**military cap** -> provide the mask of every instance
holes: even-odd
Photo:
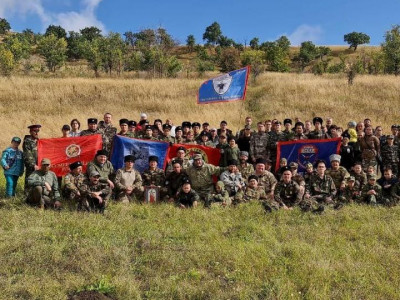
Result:
[[[292,120],[287,118],[286,120],[285,118],[283,123],[284,125],[288,123],[292,125]]]
[[[207,122],[205,122],[201,125],[204,126],[209,126],[209,123]]]
[[[36,128],[40,128],[43,127],[39,124],[34,124],[29,126],[26,128],[32,129]]]
[[[182,180],[182,185],[185,184],[191,184],[190,179],[188,177],[184,177]]]
[[[304,128],[304,123],[300,122],[296,122],[295,125],[295,127],[300,126]]]
[[[163,130],[171,130],[172,126],[168,124],[163,124],[162,126]]]
[[[289,165],[290,168],[296,168],[297,169],[298,168],[298,164],[295,162],[291,162]]]
[[[108,152],[105,150],[98,150],[96,153],[96,157],[102,155],[108,156]]]
[[[234,159],[230,160],[228,160],[227,164],[229,165],[227,166],[233,165],[237,166],[238,165],[238,161]]]
[[[398,125],[394,124],[391,126],[391,129],[398,129]]]
[[[128,122],[128,126],[132,127],[136,127],[137,126],[137,122],[132,120]]]
[[[201,154],[197,154],[193,156],[193,159],[196,160],[203,159]]]
[[[173,165],[177,163],[179,163],[182,167],[183,160],[178,158],[175,158],[171,161],[172,165]]]
[[[82,166],[82,163],[80,161],[76,161],[76,162],[70,164],[69,167],[71,171],[75,169],[80,166]]]
[[[124,162],[135,162],[135,157],[132,155],[126,155],[124,158]]]
[[[180,131],[182,131],[182,127],[181,126],[178,126],[175,128],[175,132]]]
[[[286,162],[287,164],[287,159],[285,158],[282,158],[281,157],[280,162],[284,163],[282,162]]]
[[[394,139],[394,135],[389,135],[388,134],[387,139]]]
[[[265,164],[266,162],[266,160],[262,158],[257,158],[256,160],[256,164]]]
[[[207,136],[208,138],[208,133],[206,131],[202,131],[200,134],[201,138],[203,136]]]
[[[282,173],[286,171],[291,171],[291,168],[287,166],[283,166],[285,167],[281,167],[280,170]]]
[[[310,163],[308,163],[304,166],[307,168],[313,168],[313,165]]]
[[[258,176],[254,175],[250,175],[248,178],[248,181],[253,180],[253,179],[257,181],[258,183]]]
[[[342,135],[342,138],[346,138],[350,139],[350,134],[348,132],[344,132]]]
[[[140,124],[141,126],[145,124],[149,124],[148,120],[140,120],[139,122],[139,126]]]
[[[18,137],[13,137],[11,141],[12,142],[21,143],[21,139]]]
[[[90,173],[90,177],[100,177],[100,173],[98,171],[94,170]]]
[[[43,158],[41,161],[41,165],[50,165],[51,163],[50,159],[46,158]]]
[[[329,156],[329,158],[330,162],[335,161],[336,161],[340,162],[341,160],[341,156],[337,154],[333,154]]]
[[[63,125],[62,130],[65,130],[70,131],[71,130],[70,126],[66,124],[67,125]]]
[[[193,122],[192,125],[192,127],[198,126],[199,128],[201,126],[199,122]]]
[[[90,124],[97,124],[98,122],[97,118],[88,118],[87,123]]]
[[[251,130],[251,126],[249,125],[247,125],[243,128],[246,130]]]
[[[313,120],[313,122],[314,126],[316,122],[319,122],[322,126],[323,122],[322,118],[318,117],[314,117]]]
[[[145,130],[153,130],[153,126],[151,125],[146,125],[145,128]]]
[[[120,125],[124,124],[129,125],[129,120],[125,118],[121,119],[120,118],[119,123]]]
[[[239,156],[247,156],[248,158],[249,154],[247,151],[240,151],[239,154]]]
[[[156,131],[154,130],[159,131],[159,127],[156,125],[148,125],[151,126],[152,130],[154,131]]]
[[[224,124],[227,125],[227,122],[224,120],[220,122],[220,124]]]
[[[183,121],[185,122],[182,122],[182,128],[187,127],[191,128],[192,126],[190,122],[187,121]]]
[[[148,160],[150,161],[148,162],[154,161],[158,162],[158,157],[156,156],[149,156]]]
[[[351,177],[348,177],[347,181],[354,181],[355,183],[355,177],[353,176],[349,176]]]
[[[374,180],[378,179],[377,178],[376,174],[372,174],[368,176],[368,180],[373,179]]]
[[[177,148],[177,152],[181,150],[184,151],[186,151],[186,148],[182,146],[180,146]]]
[[[272,123],[276,125],[277,124],[281,124],[279,125],[283,124],[279,121],[277,120]]]

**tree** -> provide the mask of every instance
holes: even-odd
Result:
[[[14,69],[15,65],[14,57],[11,51],[4,46],[5,45],[0,44],[0,71],[3,76],[7,76],[11,75],[12,70]]]
[[[194,35],[188,35],[187,39],[186,40],[186,44],[189,50],[189,52],[193,52],[195,44],[195,39]]]
[[[234,48],[226,48],[222,49],[219,61],[219,63],[222,72],[228,72],[237,69],[239,69],[241,65],[240,55],[240,51]]]
[[[286,36],[282,36],[275,41],[278,47],[285,52],[287,52],[289,54],[290,45],[291,45],[290,41]]]
[[[251,49],[256,50],[259,48],[259,38],[255,37],[251,40],[250,39],[250,44],[249,42]]]
[[[68,50],[67,51],[67,55],[69,59],[80,59],[84,56],[81,45],[85,39],[83,37],[80,33],[73,31],[69,31],[69,35],[67,39],[67,46]]]
[[[350,45],[349,49],[354,48],[354,50],[355,52],[358,46],[359,45],[366,44],[370,43],[370,38],[367,34],[359,32],[350,32],[352,33],[345,34],[344,37],[344,41],[348,43]]]
[[[123,62],[123,58],[126,50],[124,41],[122,39],[119,33],[110,32],[105,38],[100,40],[101,42],[99,46],[103,64],[103,68],[111,75],[112,71],[115,70],[119,75],[122,70]]]
[[[206,29],[203,35],[203,40],[206,40],[208,45],[209,44],[215,45],[218,43],[219,39],[222,34],[221,28],[219,24],[220,23],[215,22],[210,25],[211,26],[206,27]]]
[[[10,31],[11,27],[8,21],[4,18],[0,18],[0,34],[5,34]]]
[[[251,72],[253,75],[254,80],[256,80],[257,76],[263,72],[264,68],[264,60],[265,54],[263,51],[259,50],[252,50],[247,49],[240,54],[242,65],[243,66],[251,66]]]
[[[55,72],[57,68],[61,67],[64,63],[66,59],[67,45],[67,41],[63,38],[57,38],[57,36],[51,34],[46,36],[41,39],[38,45],[38,51],[41,56],[43,56],[46,61],[46,65],[51,72]]]
[[[80,30],[80,32],[83,38],[89,41],[93,41],[94,39],[99,38],[103,35],[101,35],[101,31],[99,28],[92,26],[90,27],[86,27]]]
[[[235,43],[234,41],[226,36],[220,35],[220,36],[217,43],[218,43],[218,44],[221,48],[225,48],[233,46]]]
[[[290,63],[289,52],[290,43],[288,39],[284,36],[283,36],[273,42],[266,42],[262,43],[260,47],[265,53],[266,60],[269,66],[269,70],[277,72],[285,72],[289,71],[290,67]]]
[[[301,70],[304,71],[304,68],[313,60],[317,57],[318,53],[316,46],[310,41],[306,41],[302,43],[301,42],[300,52],[298,56],[298,60],[299,60],[301,66]]]
[[[385,72],[395,74],[396,76],[400,74],[400,25],[394,25],[392,29],[386,32],[385,37],[385,41],[382,45],[382,47],[385,59]]]
[[[48,36],[52,34],[59,39],[63,38],[65,39],[67,38],[67,34],[64,28],[60,27],[62,26],[49,25],[47,29],[46,28],[45,36]]]
[[[101,68],[102,64],[102,57],[101,53],[100,46],[103,41],[104,37],[100,37],[95,39],[91,41],[86,40],[80,45],[84,58],[88,61],[89,65],[89,66],[95,73],[95,77],[99,77],[99,72]]]
[[[9,36],[3,40],[5,47],[9,50],[10,50],[13,55],[13,58],[15,62],[19,62],[22,58],[28,58],[28,57],[30,53],[31,47],[29,43],[24,37],[19,34],[14,34],[16,35]]]

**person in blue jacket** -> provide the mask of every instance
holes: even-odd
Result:
[[[17,184],[19,177],[23,175],[24,169],[23,152],[18,148],[22,140],[18,137],[13,137],[11,142],[11,146],[4,150],[2,154],[1,162],[1,166],[3,167],[6,180],[6,197],[11,197],[15,196],[15,192]]]

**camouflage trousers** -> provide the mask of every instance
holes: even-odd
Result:
[[[378,163],[376,159],[376,158],[371,159],[367,159],[363,158],[362,161],[362,170],[363,168],[364,172],[366,172],[368,167],[371,166],[373,166],[375,168],[375,172],[376,172]]]
[[[58,201],[53,200],[50,193],[44,188],[40,186],[36,186],[31,189],[30,190],[26,199],[27,204],[34,206],[38,206],[41,208],[49,208],[60,209],[62,204]]]
[[[304,198],[299,204],[300,208],[304,211],[311,211],[319,209],[322,206],[332,206],[336,203],[326,195],[316,195],[308,198]]]
[[[106,207],[106,200],[102,199],[104,200],[100,203],[99,199],[88,196],[86,197],[82,197],[81,200],[78,205],[78,211],[96,212],[100,213],[104,213],[104,211]]]

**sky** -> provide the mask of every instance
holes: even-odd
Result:
[[[197,43],[203,43],[202,36],[206,27],[216,21],[221,25],[222,33],[239,43],[248,44],[252,38],[258,37],[261,42],[275,40],[283,35],[288,36],[292,45],[298,45],[304,41],[311,41],[318,45],[345,45],[342,35],[354,31],[367,33],[371,38],[371,45],[380,45],[384,40],[384,35],[393,25],[400,24],[400,0],[330,0],[281,0],[277,1],[263,0],[171,0],[163,1],[147,0],[143,1],[129,0],[0,0],[0,17],[8,20],[13,30],[19,32],[27,28],[43,33],[50,24],[59,25],[68,30],[78,31],[84,27],[95,26],[101,29],[103,33],[118,32],[122,34],[127,31],[137,32],[143,29],[163,27],[183,45],[188,35],[193,34]]]

